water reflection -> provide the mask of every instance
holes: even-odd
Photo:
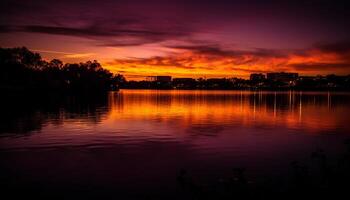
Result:
[[[234,167],[245,167],[249,173],[247,177],[251,180],[270,175],[278,177],[287,170],[291,161],[305,157],[309,158],[311,152],[318,148],[323,148],[326,152],[337,153],[342,152],[343,142],[349,135],[350,93],[304,92],[260,92],[238,91],[183,91],[123,90],[102,95],[80,97],[74,96],[38,97],[2,98],[1,107],[2,112],[0,130],[0,177],[5,185],[14,191],[32,185],[31,191],[45,191],[49,194],[57,193],[71,196],[71,191],[76,191],[80,199],[82,194],[88,197],[95,194],[98,199],[103,195],[135,194],[135,190],[142,194],[165,192],[174,195],[175,176],[181,168],[189,169],[196,177],[216,178],[231,174]]]
[[[28,133],[41,130],[44,126],[51,125],[55,127],[64,126],[79,126],[83,124],[88,126],[100,124],[104,129],[109,131],[118,130],[122,127],[125,134],[137,135],[137,131],[142,132],[147,129],[150,133],[149,138],[157,134],[149,128],[154,124],[162,124],[166,126],[162,131],[169,132],[163,134],[169,134],[174,127],[180,132],[192,134],[214,135],[229,127],[258,127],[265,128],[282,127],[290,129],[302,129],[307,132],[320,133],[335,130],[348,129],[349,119],[347,115],[350,110],[350,95],[346,93],[316,92],[260,92],[238,91],[180,91],[176,90],[170,91],[142,90],[123,90],[119,92],[112,92],[106,95],[88,96],[15,96],[2,98],[1,105],[2,114],[1,118],[0,133]]]
[[[70,122],[92,123],[90,124],[98,123],[107,117],[108,109],[108,95],[101,95],[97,97],[85,96],[63,95],[64,96],[56,95],[40,95],[36,94],[24,96],[19,94],[14,95],[6,95],[2,97],[0,103],[1,111],[0,119],[2,123],[0,125],[0,133],[10,133],[23,134],[35,131],[39,131],[48,124],[51,124],[57,127],[63,125],[64,122]]]
[[[110,99],[110,104],[111,113],[109,119],[118,121],[123,120],[128,121],[132,124],[135,120],[144,121],[156,121],[165,123],[170,122],[170,126],[190,127],[190,132],[198,132],[208,134],[204,132],[216,133],[223,129],[220,125],[259,127],[283,126],[287,128],[306,129],[311,132],[324,132],[328,130],[347,128],[346,124],[349,122],[347,114],[350,110],[348,103],[350,99],[349,94],[345,93],[313,92],[261,92],[236,91],[149,91],[123,91],[115,95],[111,94]]]

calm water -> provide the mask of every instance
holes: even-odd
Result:
[[[350,93],[314,92],[259,92],[237,91],[183,91],[123,90],[110,93],[106,96],[82,97],[59,97],[36,99],[29,97],[12,99],[2,102],[1,108],[0,145],[1,173],[2,184],[10,189],[24,187],[31,191],[76,191],[94,191],[96,195],[105,194],[112,191],[136,195],[155,195],[161,191],[174,192],[176,175],[180,169],[186,169],[201,182],[227,175],[236,167],[245,167],[250,180],[257,181],[265,177],[280,176],[287,173],[290,162],[294,160],[307,161],[313,151],[323,149],[330,156],[338,154],[344,150],[343,143],[345,139],[350,137]]]

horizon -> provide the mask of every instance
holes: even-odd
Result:
[[[231,75],[221,76],[205,77],[207,76],[200,77],[180,76],[163,75],[155,74],[150,74],[146,76],[141,76],[137,78],[125,79],[128,81],[147,81],[147,78],[151,77],[164,76],[170,76],[172,79],[177,78],[191,78],[196,80],[201,79],[205,79],[203,80],[210,79],[229,79],[236,78],[240,79],[249,80],[250,79],[250,75],[255,74],[261,74],[266,75],[270,73],[297,73],[299,77],[325,77],[330,75],[341,76],[350,76],[350,71],[349,74],[337,74],[331,73],[325,74],[307,75],[299,74],[298,72],[294,71],[267,71],[265,72],[253,72],[242,77],[243,76],[237,76]],[[91,59],[89,60],[82,61],[76,62],[63,62],[63,64],[76,64],[95,61],[100,62],[97,60]],[[53,58],[50,60],[46,59],[42,57],[41,51],[39,51],[28,49],[30,51],[37,53],[41,56],[44,61],[49,62],[54,59],[58,59],[57,58]],[[23,46],[24,47],[19,47],[9,48],[7,49],[24,48],[28,48]],[[119,74],[124,76],[124,74],[119,73],[115,73],[111,72],[115,75]],[[106,69],[102,64],[101,67]]]
[[[298,73],[303,76],[311,76],[332,74],[343,75],[350,75],[350,51],[349,22],[348,3],[339,1],[276,2],[272,0],[267,2],[251,1],[189,1],[174,0],[165,2],[154,0],[146,3],[138,0],[128,1],[89,1],[83,5],[83,1],[47,1],[37,0],[30,3],[22,0],[10,1],[4,0],[1,7],[0,34],[0,46],[8,48],[24,46],[35,52],[39,52],[46,61],[56,58],[68,63],[98,60],[103,67],[116,74],[122,74],[129,80],[141,80],[150,75],[169,75],[173,77],[208,78],[223,78],[236,77],[248,79],[251,73],[281,72],[282,71]]]

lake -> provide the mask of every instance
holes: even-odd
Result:
[[[1,187],[9,191],[16,191],[19,187],[30,193],[67,195],[67,194],[99,197],[124,195],[135,198],[174,195],[177,190],[176,178],[180,170],[185,169],[199,182],[207,183],[230,175],[235,168],[244,168],[247,179],[253,182],[262,182],[272,177],[276,177],[276,181],[282,181],[288,175],[291,162],[296,161],[308,164],[312,152],[322,149],[331,159],[345,151],[344,141],[350,137],[350,93],[334,92],[304,92],[288,91],[278,92],[256,91],[204,91],[182,90],[123,90],[102,95],[79,97],[66,96],[37,98],[31,95],[10,98],[1,102],[0,151],[0,169]]]

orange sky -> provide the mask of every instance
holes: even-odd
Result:
[[[114,73],[121,73],[129,80],[143,80],[146,76],[159,75],[169,75],[175,77],[191,77],[195,78],[226,77],[233,77],[248,78],[251,73],[262,73],[283,71],[292,72],[297,72],[303,75],[322,75],[334,73],[344,75],[350,74],[349,53],[345,53],[325,50],[321,48],[313,48],[302,50],[282,50],[276,51],[260,49],[248,51],[224,50],[218,48],[198,46],[195,47],[167,48],[159,46],[157,48],[153,46],[151,49],[145,48],[138,51],[132,48],[107,48],[105,51],[92,53],[52,52],[51,51],[35,50],[44,55],[44,58],[49,59],[57,57],[66,62],[80,62],[97,59],[106,68]],[[159,51],[162,50],[162,54],[158,55],[153,55],[155,50]],[[136,55],[136,57],[128,57],[125,55]],[[116,53],[120,56],[115,56]]]
[[[192,77],[196,78],[205,77],[235,77],[248,78],[251,73],[264,73],[276,71],[280,71],[297,72],[303,75],[321,75],[334,73],[339,74],[349,74],[350,64],[348,55],[341,54],[336,52],[324,51],[317,49],[313,49],[294,51],[265,52],[261,50],[237,52],[233,50],[229,50],[225,51],[217,49],[211,49],[211,51],[192,50],[182,50],[178,52],[163,56],[155,56],[144,58],[134,58],[116,59],[102,64],[108,69],[116,73],[120,73],[124,74],[129,78],[135,78],[152,75],[170,75],[176,77]]]
[[[140,47],[108,47],[96,49],[95,51],[83,51],[71,52],[51,51],[36,49],[31,49],[42,54],[45,59],[59,58],[65,62],[82,62],[96,59],[107,69],[114,73],[118,73],[122,74],[129,80],[143,80],[146,76],[161,75],[169,75],[175,77],[211,78],[212,77],[232,77],[249,78],[250,73],[261,73],[285,71],[288,72],[297,72],[301,75],[319,75],[334,74],[345,75],[350,74],[350,52],[346,51],[340,51],[334,48],[339,44],[325,44],[303,49],[292,50],[288,49],[283,50],[255,49],[245,50],[225,49],[219,46],[199,45],[169,46],[159,45],[147,45]]]

